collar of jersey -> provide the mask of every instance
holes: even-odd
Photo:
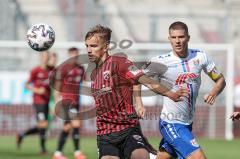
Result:
[[[106,61],[112,56],[110,54],[102,63],[101,65],[96,65],[96,68],[101,68]]]

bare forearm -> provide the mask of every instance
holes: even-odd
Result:
[[[29,91],[33,91],[33,87],[28,83],[26,83],[25,86],[25,88],[29,90]]]
[[[40,94],[41,93],[40,90],[42,88],[37,88],[33,86],[28,83],[25,84],[26,89],[27,89],[32,92],[35,93]]]
[[[226,85],[225,79],[223,76],[219,78],[216,82],[214,86],[210,92],[210,94],[214,95],[215,96],[219,95],[223,90],[224,89]]]
[[[138,107],[143,107],[143,105],[141,95],[141,85],[134,85],[133,88],[133,94],[135,98],[137,108]]]
[[[144,75],[140,77],[138,81],[139,82],[146,86],[147,87],[154,92],[158,94],[160,94],[164,96],[167,96],[170,91],[170,89],[169,89],[158,82],[150,78],[145,75]]]
[[[135,107],[138,117],[143,118],[144,118],[146,110],[143,105],[142,99],[141,96],[141,85],[134,85],[133,88],[133,95],[135,98],[136,104],[135,104],[136,106]]]
[[[56,104],[59,100],[60,102],[61,96],[60,92],[56,91],[58,90],[54,90],[54,96],[55,102]]]
[[[166,96],[172,100],[176,102],[184,100],[180,97],[187,97],[189,93],[187,89],[185,88],[181,88],[175,92],[173,92],[168,88],[156,81],[155,81],[147,76],[146,75],[142,75],[138,80],[139,83],[141,83],[147,87],[154,92],[161,95]]]

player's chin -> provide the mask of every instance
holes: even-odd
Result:
[[[92,57],[88,57],[90,62],[92,63],[96,61],[96,58]]]
[[[176,49],[176,51],[175,51],[178,55],[179,57],[184,58],[186,57],[186,55],[183,49]]]

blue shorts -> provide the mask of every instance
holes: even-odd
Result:
[[[172,157],[180,159],[185,159],[195,151],[199,149],[200,149],[200,147],[196,141],[191,131],[192,131],[192,123],[191,125],[187,125],[176,123],[170,123],[160,120],[159,123],[159,128],[161,133],[163,137],[160,143],[159,148],[160,149],[165,149]]]

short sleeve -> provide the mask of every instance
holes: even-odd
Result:
[[[207,74],[213,70],[215,66],[215,64],[212,59],[211,60],[205,52],[203,54],[204,58],[203,69],[206,74]]]
[[[121,58],[121,60],[118,60],[118,68],[120,75],[121,75],[126,79],[133,83],[137,83],[136,82],[140,76],[144,75],[143,74],[142,70],[137,68],[131,61],[125,58]]]

